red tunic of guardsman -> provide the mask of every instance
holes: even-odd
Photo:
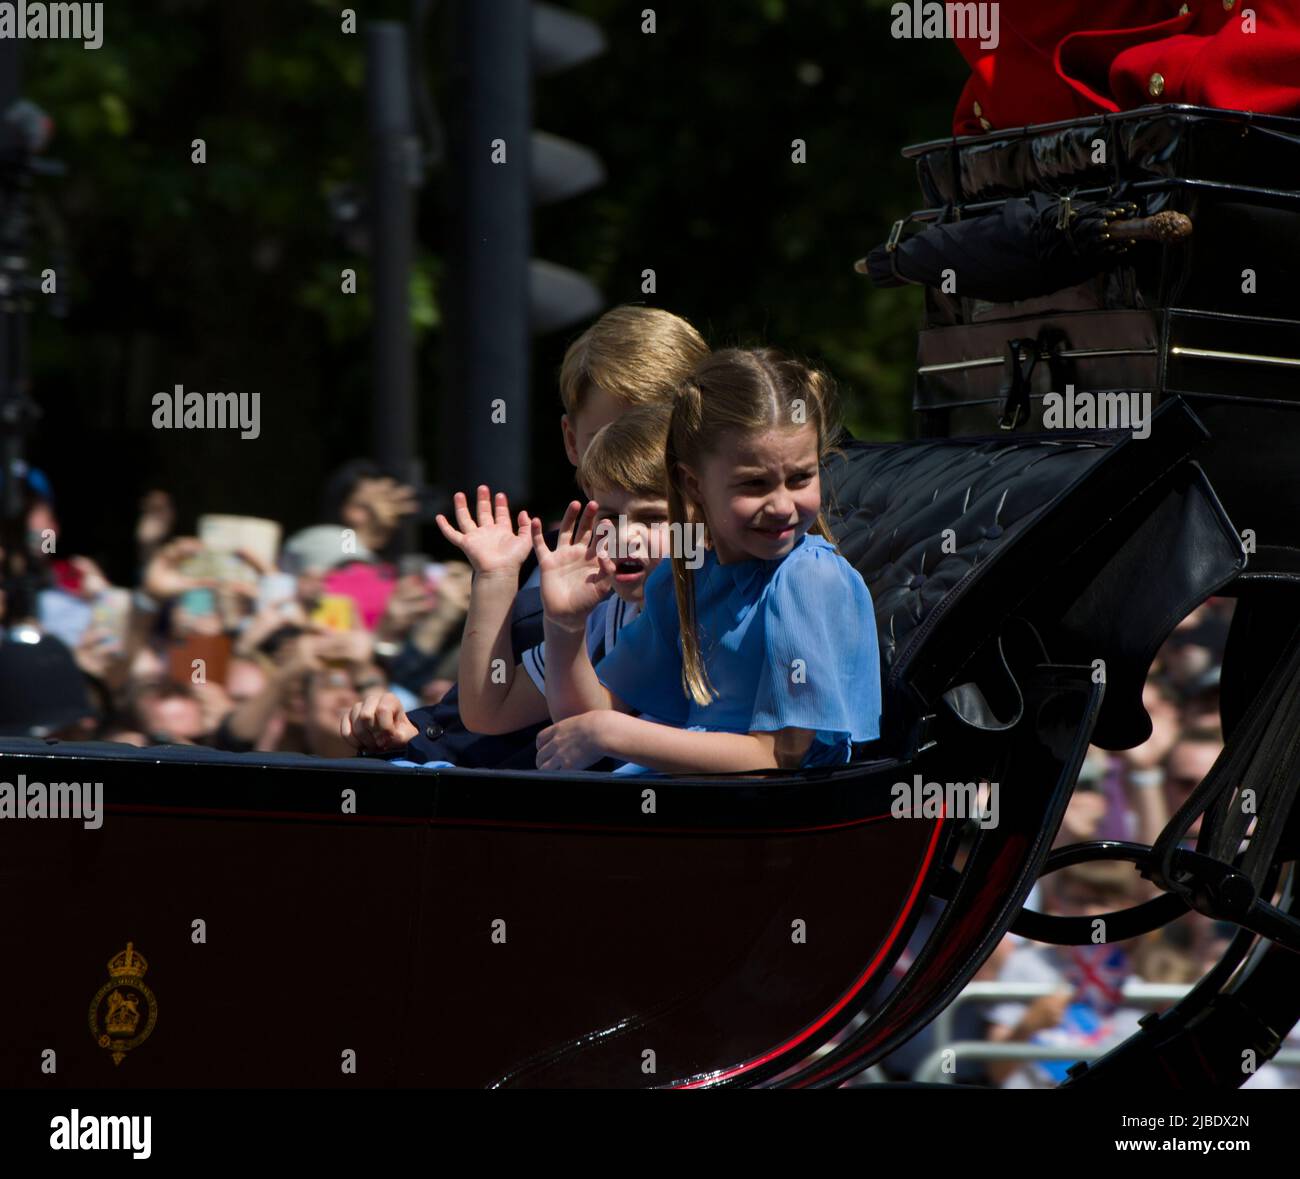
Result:
[[[1268,114],[1300,116],[1300,0],[1089,0],[1073,4],[1031,0],[1002,0],[998,5],[998,35],[994,46],[974,35],[953,37],[973,70],[954,113],[953,132],[962,135],[1135,108],[1154,103],[1183,103]]]

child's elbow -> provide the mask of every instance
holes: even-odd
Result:
[[[787,770],[800,768],[816,734],[810,730],[791,728],[779,731],[771,744],[773,767]]]
[[[491,714],[480,715],[472,713],[467,717],[462,708],[461,717],[462,724],[469,732],[482,736],[497,736],[512,731],[508,725],[504,725]]]
[[[494,718],[498,711],[482,705],[462,693],[459,699],[459,713],[461,722],[465,729],[472,733],[486,736],[499,735],[503,730],[499,728]]]

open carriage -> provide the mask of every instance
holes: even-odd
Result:
[[[103,827],[55,820],[0,824],[1,934],[13,957],[0,988],[12,1017],[0,1032],[0,1077],[7,1085],[101,1087],[432,1085],[690,1087],[835,1085],[883,1058],[932,1020],[972,977],[1008,929],[1059,943],[1090,941],[1089,922],[1024,912],[1028,892],[1043,872],[1090,857],[1130,859],[1163,895],[1107,921],[1111,941],[1134,936],[1194,908],[1240,927],[1223,961],[1178,1005],[1068,1083],[1235,1088],[1244,1051],[1267,1060],[1300,1014],[1300,923],[1288,877],[1300,835],[1293,809],[1300,727],[1300,646],[1292,600],[1300,574],[1300,495],[1287,446],[1300,436],[1292,325],[1241,323],[1241,310],[1196,309],[1198,327],[1177,335],[1183,289],[1164,289],[1175,247],[1152,247],[1129,277],[1112,272],[1061,299],[1008,309],[931,297],[917,395],[926,437],[896,444],[851,443],[827,465],[823,485],[837,542],[871,587],[885,683],[882,734],[843,768],[635,780],[602,774],[398,769],[371,762],[10,740],[0,745],[0,780],[104,782]],[[1129,748],[1150,734],[1140,692],[1155,651],[1188,611],[1212,593],[1239,597],[1224,673],[1224,757],[1153,848],[1100,843],[1049,851],[1088,745]],[[1196,167],[1222,161],[1203,133],[1278,157],[1300,150],[1300,124],[1165,108],[1106,121],[1142,202],[1175,202],[1197,220],[1200,250],[1219,200],[1270,209],[1296,234],[1296,198],[1245,174],[1198,182]],[[1077,162],[1101,119],[914,148],[929,200],[968,211],[1029,187],[1085,187]],[[1002,430],[1008,397],[1028,410],[1056,376],[1098,389],[1137,385],[1139,372],[1159,401],[1148,438],[1117,430],[1040,430],[1024,411]],[[996,824],[930,807],[898,817],[898,786],[999,784]],[[1151,338],[1140,347],[1080,344],[1070,326],[1141,309]],[[882,988],[911,938],[916,953],[898,986]],[[112,1029],[101,1014],[106,976],[121,998]],[[1188,825],[1206,811],[1195,853],[1179,847]],[[942,909],[922,945],[913,940],[926,907]],[[1011,360],[1006,391],[978,380]],[[1235,790],[1253,789],[1257,814],[1243,815]],[[1286,265],[1286,250],[1272,248],[1258,265]],[[53,1048],[59,1071],[42,1074],[42,1053]]]

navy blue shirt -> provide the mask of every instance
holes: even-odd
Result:
[[[407,718],[421,731],[404,749],[384,755],[386,759],[398,758],[417,762],[446,761],[468,768],[535,768],[536,736],[549,721],[501,735],[478,735],[467,730],[461,721],[458,703],[458,686],[453,686],[440,703],[411,711]],[[518,591],[511,617],[511,645],[517,663],[523,653],[543,641],[543,613],[539,587],[531,586]]]

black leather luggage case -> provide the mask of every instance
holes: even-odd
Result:
[[[958,436],[993,432],[1014,417],[1006,411],[1018,375],[1027,387],[1030,413],[1016,424],[1028,430],[1043,430],[1044,395],[1073,386],[1076,392],[1149,394],[1152,410],[1168,395],[1183,393],[1198,411],[1204,399],[1277,400],[1300,405],[1300,323],[1287,319],[1269,319],[1181,309],[1088,310],[1042,315],[1027,319],[923,329],[920,335],[914,402],[921,437]]]
[[[924,144],[903,153],[916,160],[925,208],[912,216],[916,223],[983,216],[999,211],[1004,199],[1037,191],[1072,195],[1075,200],[1129,200],[1147,216],[1168,209],[1190,215],[1195,231],[1185,245],[1138,244],[1117,265],[1078,285],[1020,302],[994,303],[961,295],[951,294],[927,287],[914,401],[921,437],[993,432],[1012,421],[1007,399],[1027,391],[1029,414],[1019,414],[1018,428],[1042,429],[1042,395],[1073,385],[1077,392],[1150,392],[1152,408],[1165,396],[1181,392],[1196,407],[1198,398],[1272,399],[1300,403],[1300,166],[1300,120],[1172,105]]]

